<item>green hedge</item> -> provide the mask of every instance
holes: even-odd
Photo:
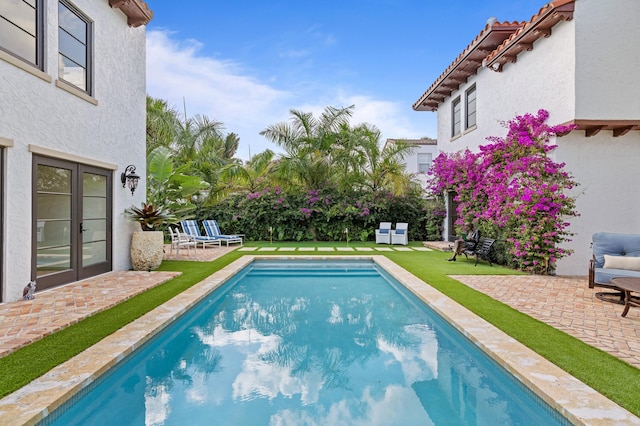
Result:
[[[375,239],[375,230],[380,222],[409,222],[409,239],[418,241],[433,240],[440,240],[444,215],[443,201],[439,199],[426,200],[418,190],[398,197],[388,192],[365,192],[358,194],[343,194],[329,189],[312,191],[298,194],[285,194],[276,187],[253,193],[232,195],[211,206],[201,206],[196,211],[196,220],[216,219],[224,233],[243,233],[248,241],[270,240],[269,228],[272,228],[274,241],[344,241],[346,237],[344,230],[348,229],[349,239],[355,241],[371,241]]]

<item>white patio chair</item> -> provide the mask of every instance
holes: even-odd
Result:
[[[408,223],[396,223],[395,229],[391,231],[391,244],[395,244],[408,245]]]
[[[375,230],[376,244],[391,244],[391,222],[381,222],[378,229]]]

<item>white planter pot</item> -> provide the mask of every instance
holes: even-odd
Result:
[[[131,251],[131,261],[134,270],[144,270],[149,271],[157,269],[162,263],[164,251],[164,236],[162,231],[139,231],[132,234]]]

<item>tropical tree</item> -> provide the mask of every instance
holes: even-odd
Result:
[[[354,106],[339,109],[327,106],[319,118],[315,118],[312,113],[307,113],[297,110],[290,110],[291,117],[289,123],[283,122],[268,126],[260,134],[286,151],[281,157],[274,169],[278,177],[288,182],[293,186],[299,185],[306,190],[314,189],[327,185],[333,181],[334,163],[334,154],[333,150],[341,132],[348,123],[353,113]]]
[[[147,156],[158,147],[164,147],[170,150],[175,164],[179,164],[185,171],[185,175],[197,176],[208,184],[207,199],[214,199],[221,188],[218,182],[220,170],[229,164],[236,164],[241,161],[235,158],[239,143],[239,137],[236,133],[223,134],[224,127],[222,123],[201,115],[197,115],[192,118],[187,117],[186,112],[183,116],[176,110],[169,107],[165,101],[147,97]]]
[[[415,147],[400,139],[381,148],[381,133],[374,125],[362,124],[351,130],[351,137],[345,140],[350,142],[345,145],[341,159],[349,163],[352,168],[351,172],[345,176],[345,182],[356,181],[374,193],[383,190],[389,191],[395,195],[400,195],[406,193],[412,184],[410,177],[407,173],[402,158],[414,151]]]
[[[221,183],[226,182],[227,192],[241,192],[252,193],[260,191],[269,186],[276,183],[273,176],[274,161],[275,155],[273,151],[268,149],[254,156],[247,163],[243,164],[239,162],[230,163],[223,168],[220,174]]]
[[[184,165],[175,166],[173,154],[169,148],[161,146],[152,151],[147,157],[147,203],[157,208],[161,208],[169,212],[179,220],[196,207],[192,202],[193,197],[209,187],[208,183],[197,176],[191,175],[188,166]]]
[[[159,146],[163,146],[170,147],[175,139],[176,131],[179,125],[178,113],[168,105],[166,101],[147,96],[146,101],[146,152],[149,153]]]

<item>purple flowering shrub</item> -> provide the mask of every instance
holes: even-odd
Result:
[[[348,228],[350,240],[371,241],[374,237],[374,231],[380,221],[409,222],[410,240],[423,240],[428,237],[426,225],[430,222],[435,234],[431,237],[437,240],[441,238],[443,204],[427,204],[419,191],[411,192],[403,196],[396,196],[387,192],[355,191],[343,192],[331,187],[304,192],[294,191],[282,191],[277,187],[264,189],[257,192],[232,194],[214,205],[200,206],[196,212],[197,220],[216,218],[224,232],[245,234],[247,240],[257,240],[268,241],[271,236],[268,228],[272,228],[274,241],[344,241],[346,237],[344,230]],[[431,218],[431,212],[435,213],[435,218]]]
[[[575,210],[575,198],[565,195],[577,184],[571,175],[563,170],[564,164],[554,162],[547,154],[557,147],[548,143],[551,136],[566,134],[572,130],[573,126],[550,126],[545,123],[549,115],[547,111],[540,109],[536,115],[528,114],[516,117],[507,123],[508,132],[505,138],[489,137],[490,144],[481,146],[478,153],[467,151],[450,154],[441,153],[434,161],[432,171],[434,178],[431,183],[431,190],[439,194],[448,191],[455,191],[458,204],[458,226],[470,220],[483,230],[494,229],[504,240],[504,246],[509,255],[509,263],[516,268],[538,274],[553,273],[557,260],[571,253],[560,247],[561,243],[570,241],[571,233],[567,230],[569,223],[566,219],[579,215]]]

